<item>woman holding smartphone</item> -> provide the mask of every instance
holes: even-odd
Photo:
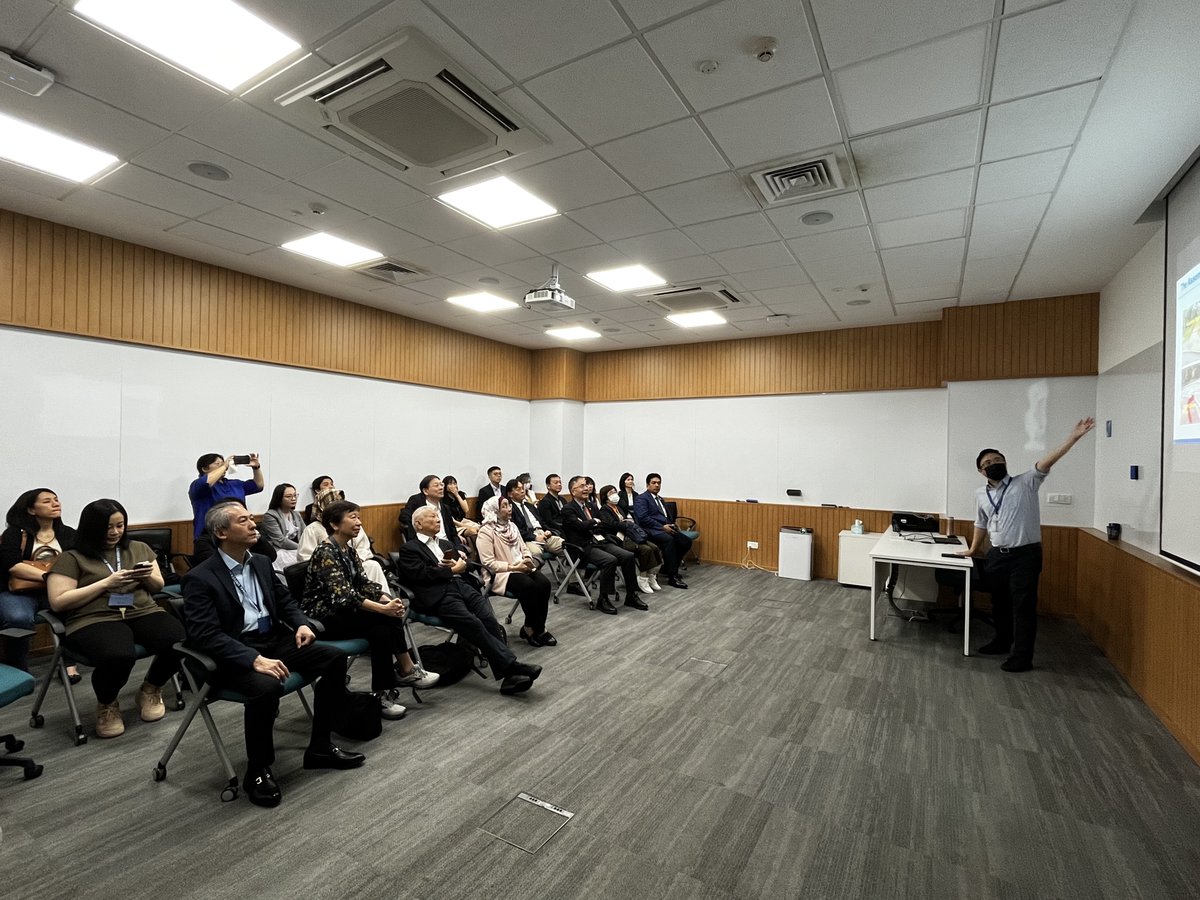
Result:
[[[183,626],[151,597],[164,586],[154,552],[148,545],[126,538],[127,513],[117,500],[103,499],[90,502],[81,512],[74,548],[59,556],[46,579],[50,608],[66,621],[65,645],[90,659],[95,664],[91,682],[98,701],[96,735],[102,738],[118,737],[125,731],[117,697],[129,678],[136,661],[135,644],[141,644],[156,655],[134,700],[143,721],[154,722],[166,715],[160,689],[178,669],[178,659],[172,646],[185,638]]]

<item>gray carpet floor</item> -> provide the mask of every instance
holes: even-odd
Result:
[[[447,689],[423,692],[425,702],[363,747],[368,764],[353,772],[305,772],[300,764],[308,723],[296,698],[285,698],[276,732],[283,803],[276,811],[218,801],[223,776],[199,718],[186,736],[161,784],[150,773],[182,712],[150,725],[129,714],[140,668],[123,698],[128,731],[119,739],[73,747],[61,688],[49,695],[44,729],[28,728],[29,698],[0,711],[0,732],[16,730],[46,771],[34,782],[0,768],[0,894],[22,900],[57,897],[246,897],[530,898],[1081,898],[1191,898],[1200,894],[1200,770],[1072,622],[1043,620],[1035,672],[1006,675],[995,657],[961,657],[961,633],[881,617],[880,641],[866,640],[865,592],[828,582],[794,582],[765,573],[699,565],[688,574],[691,591],[666,590],[650,598],[651,611],[602,616],[572,597],[550,611],[558,648],[516,646],[521,657],[546,669],[531,693],[509,699],[475,676]],[[495,838],[490,818],[522,790],[576,814],[534,855]],[[242,764],[240,708],[220,703],[212,707],[236,764]],[[76,689],[90,730],[95,706],[86,681]],[[356,686],[366,687],[369,666],[362,660],[353,667]],[[434,632],[416,627],[419,643],[437,640]],[[980,626],[976,646],[991,635]]]

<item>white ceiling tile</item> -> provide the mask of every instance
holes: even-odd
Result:
[[[499,232],[485,232],[448,242],[444,246],[472,259],[492,267],[509,262],[530,257],[531,253],[524,245]]]
[[[549,278],[554,261],[544,257],[535,257],[497,265],[496,268],[523,282],[541,284]]]
[[[769,220],[762,213],[752,213],[689,226],[682,229],[691,239],[707,252],[722,250],[779,240],[779,236]]]
[[[796,265],[786,265],[780,267],[743,272],[737,275],[737,282],[746,291],[757,292],[773,288],[790,287],[807,284],[810,280],[802,268]]]
[[[984,161],[992,161],[1070,145],[1075,141],[1097,89],[1097,83],[1093,82],[991,107],[987,115],[987,125],[982,157]]]
[[[514,179],[522,185],[562,212],[633,194],[634,190],[591,151],[581,151],[524,169]]]
[[[1032,227],[1010,231],[1001,231],[984,234],[971,234],[967,255],[968,259],[1024,255],[1036,231]]]
[[[600,243],[599,238],[564,216],[557,216],[552,218],[510,227],[505,231],[506,235],[542,254],[552,254],[558,251],[578,248]]]
[[[237,200],[266,190],[281,183],[278,177],[242,161],[178,135],[172,136],[134,157],[130,162],[210,192],[219,194],[231,200]],[[226,181],[213,181],[193,174],[188,168],[189,164],[198,161],[213,163],[229,171],[232,177]]]
[[[448,296],[454,296],[462,293],[464,286],[457,280],[444,277],[437,277],[407,284],[408,288],[416,292],[427,295],[438,300],[444,300]]]
[[[672,229],[611,242],[612,246],[633,259],[647,263],[702,254],[703,250],[682,231]]]
[[[218,109],[201,118],[183,130],[185,136],[210,147],[219,148],[244,161],[287,179],[334,162],[344,156],[342,152],[303,133],[297,129],[237,99],[233,99]]]
[[[626,13],[636,26],[643,28],[676,16],[698,6],[704,5],[705,0],[615,0],[616,4],[624,9]]]
[[[225,205],[229,202],[226,198],[191,186],[149,170],[132,165],[126,165],[104,178],[100,186],[102,190],[189,218],[195,217]]]
[[[894,299],[897,304],[902,304],[940,302],[946,305],[953,305],[956,301],[959,286],[957,281],[927,286],[901,289],[893,291]]]
[[[286,242],[308,236],[315,230],[299,223],[293,223],[239,204],[229,204],[199,217],[199,221],[219,228],[274,245],[280,245]]]
[[[584,273],[629,265],[633,261],[624,254],[605,244],[599,244],[588,247],[554,252],[553,258],[562,265],[576,273]],[[607,289],[585,278],[581,283],[568,288],[568,294],[574,297],[581,297],[607,292]]]
[[[856,310],[858,306],[847,306],[853,300],[867,300],[876,308],[886,305],[890,307],[887,289],[882,278],[873,281],[856,283],[840,282],[823,282],[815,286],[833,309],[840,315],[845,309]]]
[[[676,224],[681,226],[720,218],[735,214],[756,211],[761,207],[753,200],[740,177],[732,173],[722,173],[716,175],[669,187],[647,192],[645,196]]]
[[[963,236],[965,225],[965,210],[960,209],[934,213],[876,224],[874,230],[880,248],[891,248],[914,244],[938,241]]]
[[[993,14],[994,0],[923,0],[919,3],[899,3],[886,0],[813,0],[812,5],[822,43],[831,67],[835,68],[987,21]]]
[[[700,117],[735,166],[745,166],[781,158],[794,158],[807,151],[841,142],[841,135],[824,79],[817,78],[807,82],[707,112]]]
[[[498,269],[488,267],[484,267],[454,274],[454,279],[465,284],[475,286],[480,290],[491,291],[517,292],[522,295],[529,286],[522,281]],[[521,296],[517,296],[511,299],[519,301]]]
[[[687,115],[688,111],[637,40],[630,40],[574,62],[525,83],[526,90],[556,113],[561,120],[587,143],[595,144],[658,125]]]
[[[3,111],[7,114],[28,121],[126,160],[167,137],[169,132],[113,106],[98,101],[61,83],[57,83],[45,95],[36,98],[15,90],[5,90],[3,98]]]
[[[296,2],[292,0],[239,0],[242,4],[299,43],[312,45],[331,32],[335,31],[347,21],[353,21],[375,4],[376,0],[340,0],[335,4],[319,2]]]
[[[228,100],[226,93],[201,82],[86,23],[64,6],[57,9],[49,19],[52,26],[42,30],[27,55],[54,71],[57,81],[170,131],[178,130]]]
[[[653,268],[656,272],[673,284],[679,284],[710,279],[719,279],[726,274],[724,268],[711,257],[702,255],[658,262]]]
[[[1133,0],[1068,0],[1061,3],[1009,18],[1002,21],[992,86],[992,100],[999,101],[1100,77],[1107,68]]]
[[[987,286],[981,286],[977,288],[965,289],[961,292],[958,305],[963,306],[981,305],[1005,302],[1008,298],[1010,292],[1009,288],[997,289]]]
[[[917,301],[897,305],[897,317],[907,321],[924,313],[929,313],[931,318],[938,318],[941,310],[952,307],[957,306],[959,301],[955,294],[947,297]]]
[[[354,158],[345,157],[331,164],[297,177],[295,182],[368,214],[388,219],[415,204],[427,200],[425,194]]]
[[[800,203],[793,203],[766,210],[766,214],[784,238],[801,237],[866,224],[866,219],[860,194],[854,192]],[[808,225],[801,221],[804,216],[817,211],[829,212],[833,217],[831,221],[821,224]]]
[[[343,226],[336,231],[339,237],[379,251],[387,256],[400,258],[405,261],[409,252],[429,245],[430,241],[378,219],[366,218]]]
[[[694,119],[685,119],[601,145],[595,150],[621,174],[641,190],[648,190],[689,180],[727,170],[729,166]]]
[[[93,187],[81,187],[62,200],[62,207],[68,212],[121,221],[137,221],[141,227],[162,231],[185,221],[181,216],[145,205],[116,195],[105,193]]]
[[[881,251],[882,256],[889,283],[894,288],[916,287],[957,281],[961,271],[966,240],[957,239]]]
[[[988,28],[980,27],[837,71],[834,76],[850,134],[861,134],[889,126],[975,105],[979,102]]]
[[[761,269],[794,264],[794,259],[782,241],[715,252],[710,255],[728,271],[733,274]]]
[[[382,219],[433,243],[446,243],[469,235],[481,233],[489,230],[486,226],[454,210],[435,200],[428,200],[407,206],[389,216],[381,216]]]
[[[828,284],[869,283],[882,280],[883,274],[877,254],[873,252],[844,256],[840,256],[802,261],[803,266],[815,283]]]
[[[415,263],[419,267],[438,275],[450,277],[478,268],[477,262],[444,247],[430,245],[405,251],[405,260]]]
[[[895,131],[854,140],[851,146],[859,179],[865,188],[888,183],[951,170],[974,164],[980,119],[979,112],[971,112]]]
[[[944,210],[966,207],[970,204],[974,179],[974,168],[964,168],[958,170],[869,189],[864,192],[867,207],[874,222],[878,222],[927,214]]]
[[[806,267],[813,261],[871,253],[875,248],[870,229],[864,226],[823,233],[788,240],[788,245]]]
[[[20,48],[26,41],[30,34],[54,9],[54,4],[46,0],[9,0],[4,6],[4,16],[0,18],[0,46],[11,48]]]
[[[318,231],[335,231],[347,225],[368,218],[366,213],[333,200],[313,190],[292,182],[284,182],[265,191],[250,196],[241,201],[245,205],[297,223]],[[313,213],[312,204],[324,211],[319,214]]]
[[[516,79],[524,79],[628,35],[630,31],[610,3],[591,0],[523,0],[518,4],[481,4],[476,0],[438,0],[437,11]]]
[[[223,249],[242,254],[249,254],[269,248],[271,244],[246,237],[197,221],[188,221],[169,229],[169,233],[185,237]]]
[[[574,210],[569,214],[569,218],[580,224],[606,242],[671,228],[671,222],[641,196],[631,196]]]
[[[979,205],[975,209],[972,227],[972,235],[982,235],[1005,231],[1036,227],[1045,211],[1050,199],[1051,194],[1042,194],[1034,196]]]
[[[782,304],[807,305],[814,308],[825,307],[824,299],[816,287],[810,284],[801,284],[770,288],[765,288],[754,292],[755,298],[764,305],[773,308]]]
[[[793,0],[726,0],[648,32],[646,39],[672,79],[696,110],[705,110],[821,74],[821,70],[805,17],[798,14]],[[767,35],[776,39],[778,48],[775,58],[766,65],[758,61],[752,51],[761,38]],[[707,58],[719,63],[718,72],[706,75],[700,72],[696,63]]]
[[[1070,152],[1069,147],[986,164],[980,167],[975,203],[984,203],[1049,192],[1055,189]]]
[[[1023,254],[1015,256],[968,260],[964,274],[963,285],[964,293],[974,293],[980,290],[1005,290],[1010,286],[1017,275],[1024,260]]]

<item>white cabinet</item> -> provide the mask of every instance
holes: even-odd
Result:
[[[875,533],[856,534],[848,530],[843,530],[839,534],[838,582],[844,585],[870,588],[872,581],[872,562],[870,556],[871,551],[882,535]]]
[[[779,533],[778,576],[802,580],[812,580],[812,561],[813,535],[811,529],[788,526],[782,526]]]

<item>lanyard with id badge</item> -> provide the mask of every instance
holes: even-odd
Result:
[[[262,605],[260,590],[249,591],[243,580],[247,576],[253,579],[254,575],[249,566],[249,559],[247,554],[247,562],[243,565],[240,573],[232,579],[244,606],[248,604],[253,607],[256,614],[256,629],[258,634],[263,635],[270,634],[272,627],[272,621],[270,615],[265,612]]]
[[[135,607],[135,595],[131,592],[110,592],[108,598],[108,606],[113,609],[119,609],[124,619],[126,609]],[[110,564],[107,559],[103,560],[110,573],[114,574],[122,568],[121,550],[118,546],[115,550],[116,567]]]
[[[989,537],[993,546],[997,546],[997,539],[1000,529],[1000,513],[1005,495],[1012,482],[1011,478],[1002,485],[997,498],[993,499],[990,487],[984,488],[993,511],[988,519],[988,525]]]

